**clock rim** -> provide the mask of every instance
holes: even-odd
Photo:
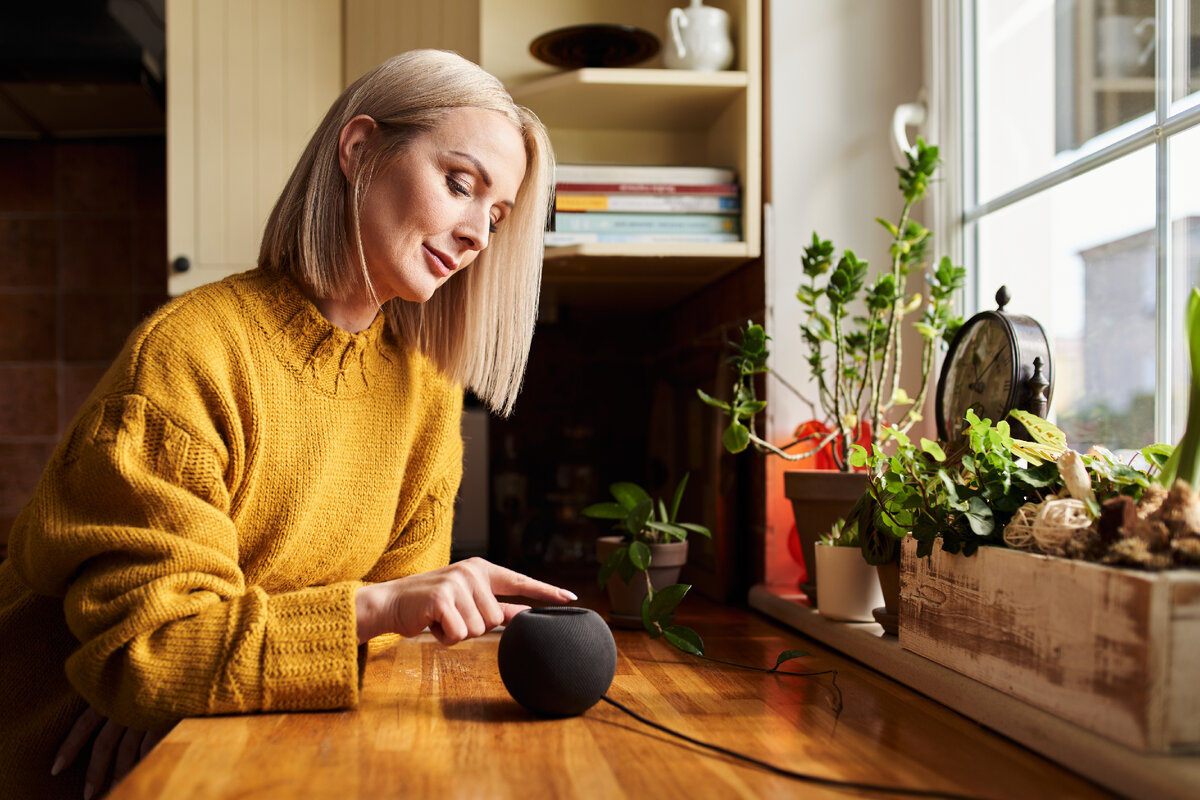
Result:
[[[1019,394],[1018,380],[1020,372],[1020,348],[1014,329],[1007,315],[999,311],[989,310],[979,312],[963,323],[952,340],[944,357],[936,388],[936,400],[935,409],[938,437],[944,441],[957,441],[960,435],[951,436],[946,421],[944,403],[944,387],[950,368],[954,363],[958,350],[970,329],[980,324],[994,320],[999,323],[1004,332],[1011,357],[1010,379],[1008,396],[1005,401],[1005,416],[1016,404]]]

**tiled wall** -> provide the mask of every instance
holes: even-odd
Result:
[[[0,558],[4,555],[11,522],[28,499],[55,444],[136,323],[166,299],[165,143],[159,138],[77,142],[32,142],[0,141]]]

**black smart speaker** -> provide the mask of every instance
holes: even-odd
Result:
[[[597,702],[610,686],[616,669],[616,646],[608,626],[596,612],[582,607],[548,607],[525,610],[512,619],[501,636],[497,656],[500,675],[507,690],[516,701],[529,710],[542,716],[561,717],[581,714]]]

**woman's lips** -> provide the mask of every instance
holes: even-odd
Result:
[[[457,268],[457,264],[448,256],[427,246],[423,246],[426,254],[427,259],[434,273],[441,277],[447,277]]]

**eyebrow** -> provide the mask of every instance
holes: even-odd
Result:
[[[477,158],[470,154],[462,151],[450,151],[451,154],[461,157],[471,162],[480,175],[486,186],[492,188],[492,181],[489,173],[482,163]],[[508,200],[504,200],[500,203],[511,210],[514,206],[513,202]]]

